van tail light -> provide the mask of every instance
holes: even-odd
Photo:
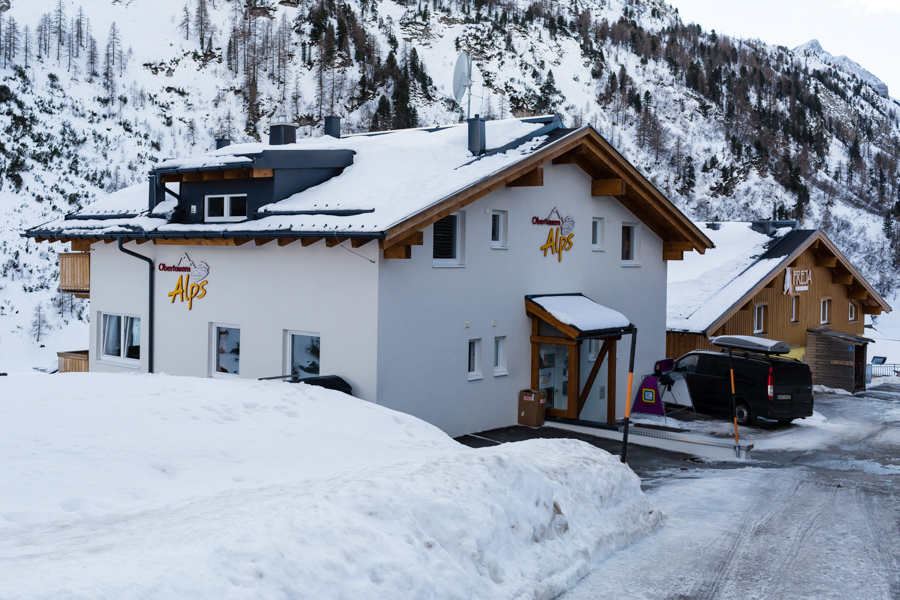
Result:
[[[774,397],[773,374],[773,370],[771,366],[768,373],[767,386],[767,394],[769,401],[772,401]]]

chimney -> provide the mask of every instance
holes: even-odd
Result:
[[[778,229],[789,227],[793,230],[798,228],[799,222],[795,220],[760,220],[751,222],[751,229],[758,232],[772,237]]]
[[[476,114],[474,118],[468,119],[468,149],[473,155],[478,156],[484,154],[486,149],[485,130],[485,121]]]
[[[226,147],[230,145],[231,141],[228,137],[218,137],[215,139],[216,145],[216,150]]]
[[[288,144],[292,144],[296,142],[296,130],[298,126],[296,123],[291,123],[283,108],[280,105],[277,109],[270,122],[269,143],[271,146]]]
[[[333,137],[339,139],[341,138],[341,118],[338,116],[329,115],[324,117],[324,135]]]

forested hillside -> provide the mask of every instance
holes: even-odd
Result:
[[[673,7],[651,0],[601,0],[558,2],[447,0],[400,2],[389,0],[112,0],[83,5],[73,0],[0,0],[0,265],[0,334],[27,337],[36,304],[48,306],[57,281],[54,253],[17,237],[22,229],[84,205],[102,194],[143,180],[147,168],[159,159],[205,151],[220,134],[236,140],[261,139],[277,106],[282,105],[302,127],[300,135],[320,135],[323,115],[340,114],[345,133],[459,122],[466,115],[449,95],[453,64],[460,49],[475,56],[473,111],[494,119],[559,111],[571,127],[590,123],[691,217],[703,219],[799,218],[806,227],[823,227],[883,293],[892,293],[900,280],[900,183],[896,164],[900,155],[900,107],[877,80],[809,44],[795,51],[731,37],[682,21]],[[75,307],[55,320],[84,318],[84,311]]]

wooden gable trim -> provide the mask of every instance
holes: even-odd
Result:
[[[399,244],[402,240],[504,186],[519,179],[548,162],[559,164],[577,164],[583,168],[584,156],[592,155],[611,171],[614,178],[622,179],[627,186],[626,193],[618,198],[626,198],[630,205],[626,207],[634,213],[665,241],[679,241],[692,243],[692,248],[702,253],[714,245],[699,229],[617,152],[591,126],[579,130],[487,179],[480,181],[391,227],[386,233],[382,246],[386,248]],[[594,168],[589,171],[594,178]]]

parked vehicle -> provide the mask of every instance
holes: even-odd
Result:
[[[735,381],[735,398],[734,415],[740,425],[752,424],[757,417],[788,423],[796,419],[812,416],[814,402],[811,371],[808,365],[797,360],[749,351],[736,351],[732,356]],[[732,410],[729,358],[727,350],[718,352],[698,350],[684,355],[675,362],[674,372],[681,373],[686,381],[694,406],[698,411],[731,414]]]

